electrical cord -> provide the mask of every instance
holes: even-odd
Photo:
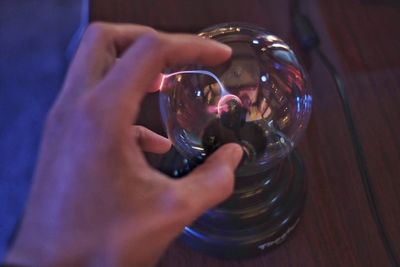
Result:
[[[380,216],[375,197],[371,183],[364,152],[358,133],[356,129],[350,106],[344,87],[344,84],[339,74],[334,66],[320,49],[318,47],[315,51],[332,76],[336,85],[337,89],[343,108],[346,122],[353,146],[354,151],[356,158],[358,167],[362,180],[365,193],[371,213],[385,247],[386,251],[393,266],[400,266],[392,244],[391,243],[384,225]]]
[[[343,108],[346,124],[351,138],[359,172],[361,176],[365,193],[371,213],[391,263],[395,267],[400,266],[398,259],[381,218],[373,190],[362,144],[361,144],[358,132],[355,125],[353,116],[346,92],[345,85],[341,76],[335,67],[319,47],[320,39],[316,31],[308,17],[300,13],[300,0],[292,0],[290,7],[290,16],[292,20],[294,33],[303,49],[309,52],[315,52],[330,74],[335,83],[336,88]]]

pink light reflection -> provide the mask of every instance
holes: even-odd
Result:
[[[163,89],[164,81],[167,75],[163,74],[159,75],[161,76],[160,80],[160,84],[158,90],[161,91],[162,87]]]
[[[227,103],[232,100],[236,101],[237,102],[241,105],[242,105],[242,101],[241,100],[238,96],[231,94],[229,94],[222,96],[217,105],[217,109],[218,115],[221,115],[222,112],[226,112],[230,110],[228,110],[228,105]]]

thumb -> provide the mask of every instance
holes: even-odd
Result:
[[[234,172],[240,161],[243,153],[242,148],[237,144],[230,143],[222,146],[209,157],[203,164],[198,167],[189,175],[183,179],[179,180],[179,190],[182,198],[186,201],[190,210],[189,210],[184,213],[188,212],[189,220],[194,220],[208,209],[215,206],[227,198],[233,192],[234,184]]]

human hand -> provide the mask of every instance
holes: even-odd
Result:
[[[22,224],[16,240],[6,259],[7,263],[35,266],[150,266],[155,264],[168,245],[182,230],[202,213],[228,197],[232,193],[234,170],[241,158],[242,152],[240,146],[233,144],[224,145],[209,157],[207,161],[182,180],[172,180],[148,165],[142,151],[164,153],[171,147],[169,141],[145,128],[131,125],[138,113],[140,104],[148,88],[152,88],[160,72],[166,67],[179,64],[198,63],[209,65],[218,64],[229,58],[231,51],[228,47],[213,41],[190,35],[159,33],[145,26],[96,23],[90,26],[86,32],[68,73],[62,90],[50,113],[46,124],[30,197]]]

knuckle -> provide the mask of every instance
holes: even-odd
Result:
[[[102,22],[94,22],[90,24],[89,25],[86,30],[84,38],[95,41],[101,40],[107,38],[109,35],[109,24]]]
[[[170,210],[176,214],[181,213],[185,213],[185,211],[190,210],[192,209],[191,201],[189,201],[185,195],[186,194],[182,194],[182,191],[178,190],[176,187],[172,187],[167,190],[166,191],[162,200],[165,206],[166,205],[169,207],[165,210]]]
[[[72,102],[67,99],[69,98],[65,98],[58,96],[47,113],[45,121],[45,125],[50,125],[54,123],[60,123],[60,122],[64,123],[70,119],[74,109],[75,103]]]
[[[62,105],[58,104],[57,104],[52,107],[48,113],[44,122],[43,128],[43,132],[44,136],[48,137],[51,136],[56,136],[62,134],[69,125],[71,121],[71,112]]]
[[[81,98],[77,104],[77,108],[76,112],[78,117],[77,119],[89,126],[96,126],[97,129],[102,123],[104,119],[104,116],[102,116],[102,106],[100,100],[95,94],[88,94]]]
[[[61,122],[65,121],[66,117],[66,112],[65,112],[61,109],[55,106],[53,106],[50,110],[45,120],[44,127],[44,128],[48,130]]]
[[[156,52],[161,50],[163,46],[163,39],[161,38],[161,34],[154,30],[150,30],[150,31],[142,35],[139,39],[149,50]]]
[[[144,29],[146,33],[144,34],[156,34],[157,36],[158,32],[158,31],[151,27],[143,25],[139,26],[144,28],[142,29]]]
[[[87,30],[88,32],[92,32],[96,33],[98,32],[102,32],[107,28],[108,24],[103,22],[93,22],[88,25]]]
[[[146,128],[140,125],[134,125],[133,131],[133,135],[134,139],[142,139],[146,137]]]

